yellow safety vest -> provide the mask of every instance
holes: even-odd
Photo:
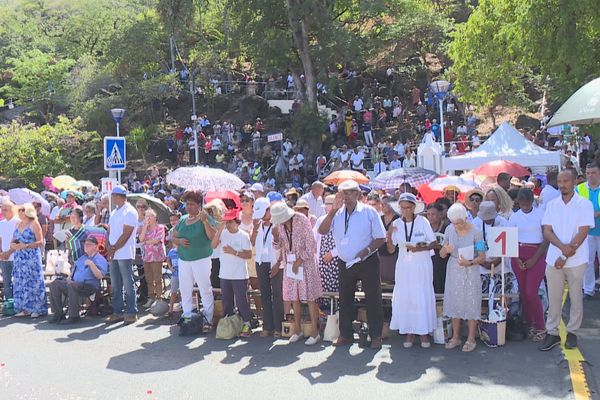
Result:
[[[589,187],[587,182],[584,182],[576,186],[576,191],[580,196],[585,198],[591,201]],[[598,194],[598,202],[600,205],[600,191]]]

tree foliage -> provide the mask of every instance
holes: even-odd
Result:
[[[6,126],[0,127],[0,148],[12,150],[0,152],[0,176],[21,179],[32,188],[39,186],[42,178],[47,175],[54,176],[65,173],[80,176],[82,171],[88,170],[94,163],[99,164],[102,152],[100,136],[95,132],[82,131],[82,123],[80,119],[70,120],[65,117],[59,117],[57,123],[53,125],[44,125],[40,127],[32,125],[22,125],[16,122]]]

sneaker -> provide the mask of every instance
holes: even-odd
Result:
[[[303,338],[303,334],[293,334],[289,339],[289,343],[293,343],[297,342],[301,339]]]
[[[40,317],[40,314],[35,312],[33,314],[32,312],[30,316],[32,319],[36,319],[36,318]]]
[[[572,333],[567,333],[566,341],[565,344],[565,348],[568,349],[573,349],[577,347],[577,345],[578,339],[576,335]]]
[[[173,307],[173,311],[175,312],[179,312],[182,311],[181,303],[175,303]]]
[[[152,299],[148,299],[146,303],[142,306],[145,308],[150,308],[154,302],[154,300]]]
[[[244,323],[242,329],[242,330],[239,336],[242,337],[246,338],[251,336],[252,335],[252,331],[250,326],[249,323]]]
[[[305,345],[310,346],[317,344],[320,340],[321,338],[319,334],[315,337],[310,337],[305,341]]]
[[[561,340],[559,336],[555,335],[547,334],[542,345],[539,348],[540,351],[548,351],[557,346],[560,345]]]

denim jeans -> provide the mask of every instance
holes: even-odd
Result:
[[[127,309],[125,311],[125,315],[130,316],[136,315],[138,310],[137,309],[135,288],[133,270],[133,260],[128,259],[126,260],[112,260],[110,263],[110,274],[112,290],[112,301],[113,313],[116,315],[123,315],[124,309],[124,299],[123,292],[125,292],[125,301],[127,305]]]
[[[4,296],[5,300],[13,298],[12,272],[13,268],[13,261],[0,261],[0,267],[2,272],[3,284],[3,288]]]

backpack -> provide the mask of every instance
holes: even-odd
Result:
[[[236,338],[240,333],[242,329],[243,322],[241,318],[237,313],[233,315],[224,317],[219,322],[217,326],[216,333],[216,338],[219,339],[230,340]]]
[[[180,326],[179,336],[193,336],[200,335],[206,333],[204,328],[205,324],[209,324],[205,316],[201,313],[199,314],[195,314],[190,318],[181,318],[177,324]]]

